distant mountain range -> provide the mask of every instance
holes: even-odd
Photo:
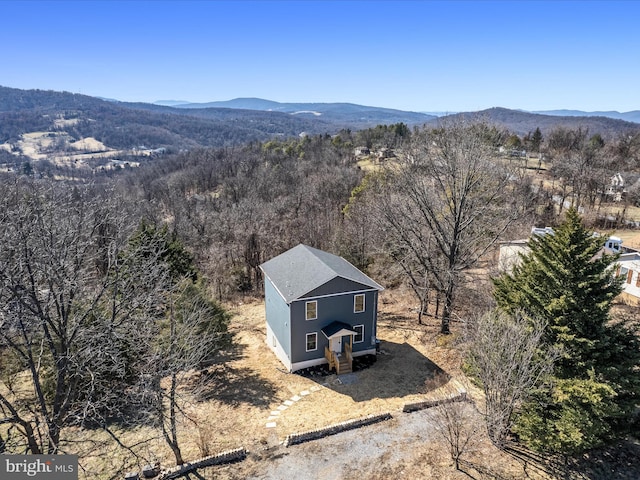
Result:
[[[574,117],[604,117],[628,121],[631,122],[640,123],[640,110],[636,110],[627,112],[609,111],[591,111],[591,112],[576,110],[549,110],[547,111],[535,111],[529,113],[534,113],[553,116]]]
[[[333,123],[349,125],[353,127],[364,128],[384,124],[405,123],[409,125],[419,125],[434,120],[436,116],[418,112],[410,112],[386,108],[365,106],[349,103],[283,103],[257,98],[237,98],[232,100],[201,103],[181,103],[177,101],[169,100],[153,102],[157,105],[168,106],[175,108],[191,109],[227,108],[285,113],[305,118],[317,118]]]
[[[351,128],[365,128],[381,124],[389,124],[402,122],[412,126],[432,123],[442,119],[464,116],[484,119],[519,135],[525,135],[539,127],[545,133],[560,125],[569,128],[586,128],[593,133],[597,132],[604,136],[613,136],[622,131],[637,129],[640,122],[640,110],[622,113],[613,111],[605,112],[590,112],[574,110],[556,110],[533,112],[496,107],[476,112],[409,112],[398,110],[345,103],[282,103],[259,98],[237,98],[232,100],[201,103],[180,102],[171,100],[155,102],[156,105],[172,106],[171,108],[197,111],[215,108],[237,109],[268,112],[280,112],[299,117],[319,120]]]
[[[458,114],[463,112],[410,112],[399,110],[375,107],[370,107],[348,103],[283,103],[257,98],[237,98],[229,101],[216,101],[204,103],[198,103],[176,100],[159,100],[153,104],[178,108],[226,108],[281,112],[288,113],[314,115],[324,115],[333,119],[339,118],[343,120],[349,116],[367,115],[371,117],[376,117],[383,113],[391,117],[407,118],[408,114],[411,121],[401,120],[407,123],[423,123],[428,122],[436,117],[444,117]],[[640,123],[640,110],[626,112],[610,111],[588,111],[561,109],[557,110],[534,111],[514,110],[535,114],[560,117],[604,117],[636,123]]]
[[[26,132],[58,131],[62,128],[72,137],[76,139],[92,137],[113,149],[127,149],[140,146],[178,150],[208,147],[220,147],[244,144],[254,141],[264,141],[276,137],[293,137],[305,132],[309,134],[333,133],[342,128],[321,119],[304,118],[284,113],[252,110],[237,110],[225,108],[181,109],[144,103],[131,103],[100,99],[91,96],[46,90],[24,90],[0,86],[0,153],[11,150]]]
[[[605,138],[640,129],[640,118],[637,123],[607,116],[593,116],[587,112],[567,111],[554,111],[543,114],[500,108],[441,116],[345,103],[282,103],[256,98],[240,98],[228,101],[199,104],[177,101],[164,101],[160,104],[123,102],[52,90],[24,90],[0,86],[0,157],[9,158],[17,152],[27,152],[21,146],[25,134],[35,132],[52,132],[49,136],[38,136],[44,139],[40,155],[49,155],[55,145],[65,143],[66,147],[78,148],[78,141],[84,139],[96,139],[86,145],[101,145],[104,151],[151,150],[175,151],[209,147],[226,147],[277,138],[297,137],[304,134],[334,134],[345,128],[357,130],[402,122],[410,126],[434,125],[444,119],[460,117],[479,118],[519,135],[525,135],[539,127],[544,135],[560,126],[567,128],[586,128],[592,133],[599,133]],[[617,115],[635,119],[640,112],[628,112]],[[591,112],[614,115],[618,112]],[[587,116],[575,116],[582,113]]]

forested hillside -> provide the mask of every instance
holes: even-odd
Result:
[[[261,291],[257,264],[301,242],[337,252],[364,269],[378,253],[386,253],[392,228],[379,231],[381,210],[374,195],[381,173],[407,158],[410,141],[421,137],[401,124],[354,132],[343,130],[336,136],[323,135],[220,149],[198,149],[157,159],[116,179],[115,186],[139,208],[144,208],[140,214],[154,223],[168,223],[195,253],[203,271],[208,272],[222,295],[243,291]],[[514,233],[502,232],[503,238],[519,234],[535,224],[551,225],[557,221],[560,202],[573,202],[588,211],[590,220],[596,222],[596,212],[621,212],[628,206],[626,220],[635,220],[629,209],[640,202],[640,135],[606,141],[586,131],[557,128],[547,137],[526,136],[522,138],[495,127],[489,127],[483,135],[491,148],[487,155],[509,172],[514,168],[518,175],[511,177],[509,189],[522,195],[511,199],[524,209],[518,222],[510,227]],[[624,202],[616,202],[606,194],[612,172],[623,172],[627,182]],[[499,144],[533,151],[531,159],[499,153]],[[368,147],[368,153],[355,155],[356,146]],[[399,157],[380,158],[379,152]]]
[[[7,150],[19,154],[18,143],[23,135],[33,132],[65,133],[74,141],[92,137],[110,149],[126,151],[141,147],[176,151],[207,147],[228,147],[277,138],[297,137],[302,134],[333,134],[343,129],[360,130],[374,127],[379,124],[407,124],[410,128],[439,122],[435,117],[418,113],[349,104],[280,104],[249,99],[227,102],[214,102],[213,105],[227,105],[234,108],[213,108],[192,104],[179,108],[151,104],[108,101],[84,95],[42,90],[24,90],[0,87],[0,147],[0,153]],[[485,111],[454,115],[450,118],[465,117],[490,122],[512,133],[523,136],[539,128],[544,135],[561,126],[572,129],[580,128],[608,139],[636,130],[638,124],[602,117],[563,117],[535,114],[501,108],[494,108]],[[50,152],[63,151],[64,143],[51,146]]]
[[[524,135],[538,128],[546,135],[560,127],[571,129],[581,128],[595,134],[599,134],[606,138],[614,138],[625,133],[637,131],[639,125],[633,122],[601,116],[551,115],[540,113],[535,114],[522,111],[496,107],[476,112],[469,112],[452,115],[452,119],[462,117],[472,119],[488,121],[496,125],[506,129],[515,134]]]
[[[303,132],[316,133],[328,131],[334,127],[322,121],[300,118],[282,113],[223,109],[210,109],[195,111],[142,104],[111,102],[83,95],[60,92],[36,90],[23,90],[0,87],[0,143],[17,141],[22,133],[60,128],[55,123],[55,119],[78,120],[68,132],[75,137],[93,137],[113,148],[130,148],[141,145],[156,148],[164,147],[176,150],[208,146],[217,147],[236,145],[257,141],[263,141],[276,135],[287,137],[296,136]]]

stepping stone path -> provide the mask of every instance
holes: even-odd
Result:
[[[297,402],[301,400],[312,393],[320,390],[322,388],[320,386],[314,385],[307,390],[303,390],[297,395],[292,396],[291,398],[283,401],[275,410],[271,411],[266,424],[266,428],[273,428],[277,427],[277,419],[280,418],[282,413]]]

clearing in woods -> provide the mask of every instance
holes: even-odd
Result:
[[[214,370],[204,402],[193,402],[186,406],[189,419],[182,426],[183,457],[190,461],[206,455],[243,447],[249,451],[248,459],[240,463],[201,470],[205,478],[241,479],[252,478],[278,478],[286,472],[296,472],[296,478],[346,478],[364,467],[366,478],[396,478],[399,474],[412,478],[469,478],[465,473],[455,471],[446,448],[433,432],[424,412],[402,413],[403,405],[450,395],[452,388],[461,389],[460,355],[454,345],[456,334],[441,342],[438,321],[427,318],[427,325],[418,325],[410,297],[397,291],[386,290],[380,295],[378,335],[381,341],[380,353],[371,367],[339,377],[334,374],[309,376],[288,373],[265,344],[264,302],[255,299],[230,307],[233,314],[232,329],[236,336],[237,349]],[[287,435],[326,427],[341,422],[387,411],[395,418],[380,424],[286,448],[280,445]],[[496,450],[481,433],[475,457],[479,459],[491,455],[500,465],[496,472],[509,472],[509,478],[525,478],[521,464],[512,457]],[[154,447],[153,455],[165,466],[171,465],[172,456],[159,440]],[[322,474],[312,468],[311,456],[319,461],[344,463]],[[378,448],[374,450],[363,444],[356,448],[353,438],[376,439]],[[322,444],[346,452],[347,460],[322,450]]]
[[[183,407],[186,417],[181,423],[179,432],[183,456],[188,463],[208,455],[243,447],[249,452],[247,459],[238,463],[200,470],[203,477],[232,480],[249,479],[278,479],[292,471],[300,480],[321,478],[334,479],[351,478],[355,475],[372,480],[387,478],[437,478],[446,480],[475,478],[548,479],[557,477],[545,462],[527,458],[527,463],[494,447],[481,429],[474,448],[465,458],[465,473],[454,469],[447,446],[435,433],[431,412],[401,413],[405,404],[440,398],[465,385],[474,401],[482,398],[462,379],[460,350],[456,344],[461,325],[454,325],[453,334],[446,337],[439,336],[439,321],[426,317],[426,325],[418,325],[410,295],[394,289],[382,292],[380,296],[378,330],[381,346],[376,362],[360,371],[338,377],[334,374],[309,376],[288,373],[265,344],[264,302],[248,298],[244,303],[227,306],[234,315],[231,324],[237,347],[217,366],[211,368],[207,389],[197,398],[188,398]],[[133,431],[119,431],[126,445],[136,445],[137,462],[127,464],[128,471],[139,471],[144,465],[158,461],[164,469],[176,463],[157,429],[141,427]],[[387,412],[393,416],[392,420],[287,448],[280,444],[287,435],[323,428],[341,422]],[[131,455],[116,448],[110,452],[101,449],[83,456],[87,477],[110,478],[108,472],[122,468],[122,459]],[[606,467],[609,477],[568,476],[567,478],[635,478],[626,473],[640,474],[627,460],[638,453],[640,447],[633,441],[615,449],[616,458],[599,461],[600,468]],[[76,432],[95,441],[97,433]]]

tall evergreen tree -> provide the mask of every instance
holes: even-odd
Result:
[[[129,240],[127,248],[123,251],[120,259],[127,270],[125,278],[130,279],[129,289],[147,289],[157,297],[153,309],[147,312],[147,321],[138,323],[136,330],[130,334],[134,336],[139,359],[132,370],[138,383],[128,388],[131,393],[127,401],[134,404],[139,415],[146,416],[160,426],[164,439],[174,454],[177,466],[184,463],[181,447],[179,425],[186,399],[197,395],[205,386],[207,376],[194,373],[215,362],[220,351],[231,344],[231,336],[228,331],[230,316],[221,306],[210,298],[203,281],[197,281],[199,276],[191,255],[176,235],[170,235],[166,226],[159,228],[143,222]],[[154,272],[153,278],[142,282],[136,281],[140,275],[149,275],[149,269]]]
[[[621,290],[621,280],[613,277],[616,256],[602,253],[602,239],[586,229],[576,209],[569,209],[564,222],[551,234],[532,237],[528,244],[530,251],[512,271],[494,279],[496,301],[501,308],[509,312],[523,311],[531,317],[545,320],[548,325],[543,340],[544,348],[560,348],[563,353],[555,365],[553,377],[535,394],[535,402],[524,407],[518,433],[534,447],[565,453],[574,453],[599,444],[624,432],[640,398],[640,341],[626,325],[609,321],[612,302]]]

